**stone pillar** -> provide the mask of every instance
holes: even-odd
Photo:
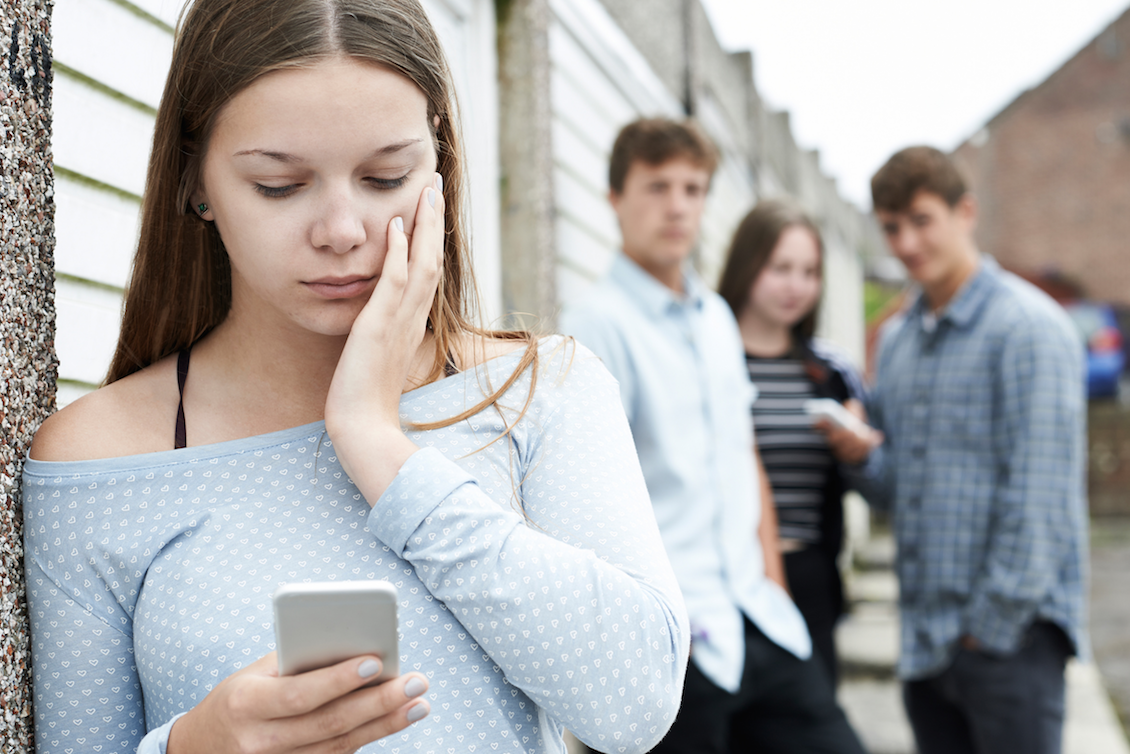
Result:
[[[21,752],[32,750],[31,665],[23,570],[22,519],[19,488],[22,462],[40,422],[54,409],[57,362],[54,352],[54,304],[53,281],[54,213],[51,144],[51,87],[50,22],[51,0],[0,0],[0,33],[5,44],[0,73],[0,223],[0,485],[0,751]]]
[[[520,327],[538,326],[545,331],[554,330],[556,310],[556,253],[554,223],[553,161],[551,132],[550,69],[548,33],[550,14],[547,0],[496,0],[499,60],[502,297],[504,311],[509,313],[508,325]]]

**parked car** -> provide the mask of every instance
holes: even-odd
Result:
[[[1117,397],[1119,389],[1119,381],[1126,364],[1126,356],[1123,350],[1123,338],[1114,309],[1110,305],[1092,302],[1078,301],[1066,304],[1065,308],[1075,324],[1087,349],[1087,386],[1089,398]]]

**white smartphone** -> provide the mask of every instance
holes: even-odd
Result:
[[[294,582],[283,586],[273,594],[276,642],[280,675],[291,675],[328,666],[359,655],[376,654],[382,661],[382,671],[369,685],[383,682],[399,675],[397,596],[396,588],[388,581]]]
[[[806,400],[803,405],[803,410],[812,417],[814,421],[823,419],[840,428],[849,430],[860,435],[864,435],[869,427],[852,414],[841,404],[831,398]]]

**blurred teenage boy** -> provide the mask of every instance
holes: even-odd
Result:
[[[872,178],[873,204],[888,244],[922,292],[908,309],[886,328],[880,343],[870,419],[886,440],[872,451],[868,440],[828,428],[830,444],[843,461],[866,461],[864,494],[872,504],[892,510],[898,551],[902,644],[899,672],[904,681],[904,701],[921,753],[1060,752],[1064,706],[1064,666],[1070,653],[1086,654],[1084,603],[1087,522],[1084,495],[1084,364],[1081,344],[1064,312],[1047,296],[979,253],[974,241],[976,204],[949,158],[934,148],[914,147],[895,154]]]
[[[635,121],[620,132],[611,154],[609,199],[622,229],[622,252],[588,297],[563,315],[561,327],[599,355],[617,379],[660,529],[691,615],[692,651],[680,712],[669,734],[654,752],[862,752],[861,746],[836,703],[830,680],[812,654],[804,621],[785,591],[773,517],[760,529],[765,549],[758,543],[759,516],[774,510],[760,482],[749,418],[753,394],[735,321],[724,301],[708,289],[687,263],[697,237],[716,157],[712,145],[693,125],[661,119]]]

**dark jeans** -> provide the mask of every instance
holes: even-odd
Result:
[[[1057,625],[1041,621],[1028,627],[1018,652],[1008,657],[961,649],[949,667],[935,677],[904,683],[904,701],[920,754],[994,754],[1001,752],[1020,754],[1060,754],[1065,702],[1065,663],[1072,650],[1068,639]]]
[[[747,619],[745,623],[746,658],[739,693],[731,694],[715,685],[691,662],[688,669],[680,711],[670,731],[660,744],[652,750],[653,754],[724,754],[730,752],[763,752],[767,754],[863,754],[862,746],[836,701],[831,684],[818,659],[802,661],[769,640]]]
[[[808,547],[804,549],[784,554],[783,561],[789,588],[797,607],[805,619],[813,645],[814,653],[831,680],[833,688],[838,685],[838,660],[834,638],[835,629],[842,611],[842,589],[837,565],[831,556],[818,547]]]

